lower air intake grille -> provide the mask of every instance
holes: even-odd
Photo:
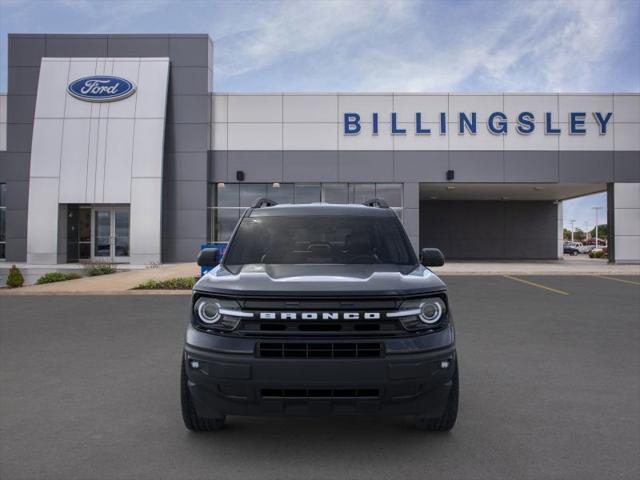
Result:
[[[380,394],[378,389],[346,389],[342,388],[340,389],[262,389],[260,393],[262,398],[296,398],[300,399],[319,398],[379,398]]]
[[[258,354],[260,357],[275,358],[305,358],[309,359],[314,358],[376,358],[382,356],[382,344],[378,343],[284,343],[262,342],[258,344]]]

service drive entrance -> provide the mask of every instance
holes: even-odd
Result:
[[[129,248],[130,236],[130,207],[126,205],[68,205],[67,220],[67,262],[91,262],[128,263],[130,254]]]

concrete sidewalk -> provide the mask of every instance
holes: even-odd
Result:
[[[640,264],[611,264],[605,259],[592,259],[585,256],[572,257],[567,255],[564,260],[540,261],[530,261],[526,262],[518,261],[511,262],[507,261],[474,261],[449,261],[442,267],[433,268],[434,273],[441,275],[462,275],[466,276],[483,275],[640,275]]]
[[[199,267],[194,263],[183,263],[179,264],[166,264],[151,268],[143,268],[106,275],[91,277],[84,277],[80,279],[65,281],[42,285],[31,285],[13,289],[1,288],[0,295],[67,294],[114,294],[131,293],[138,294],[159,293],[191,293],[187,290],[167,291],[147,291],[131,290],[138,285],[149,280],[163,280],[178,277],[194,276],[199,275]]]
[[[109,275],[85,278],[42,285],[32,285],[14,289],[0,288],[0,295],[72,294],[189,294],[189,290],[131,290],[139,284],[149,280],[163,280],[177,277],[194,276],[199,275],[199,267],[194,263],[183,263],[181,264],[166,264],[151,268],[141,268]],[[531,275],[627,275],[640,276],[640,265],[625,265],[609,264],[605,259],[594,259],[569,257],[565,260],[553,261],[523,262],[488,262],[484,261],[472,262],[448,262],[442,267],[432,268],[437,275],[450,276]]]

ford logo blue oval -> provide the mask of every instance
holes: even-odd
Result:
[[[120,100],[129,96],[135,92],[136,86],[131,82],[123,78],[114,76],[101,75],[99,76],[91,76],[78,79],[68,85],[68,93],[81,100],[95,102],[104,102]]]

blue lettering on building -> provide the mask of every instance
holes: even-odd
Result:
[[[600,112],[593,112],[593,115],[595,119],[599,126],[599,131],[601,135],[605,135],[607,132],[607,125],[612,116],[613,112],[608,112],[606,116],[604,118]]]
[[[105,75],[96,75],[98,76],[83,77],[72,82],[68,85],[67,90],[70,95],[81,100],[95,102],[106,102],[120,100],[129,96],[135,92],[135,85],[130,81],[120,77]]]
[[[347,135],[352,134],[356,134],[360,133],[361,129],[360,120],[360,115],[357,113],[344,113],[344,134]],[[377,131],[377,124],[376,129]]]
[[[572,135],[582,135],[586,134],[586,129],[584,128],[585,124],[585,120],[586,114],[585,112],[571,112],[569,115],[570,119],[569,124],[569,133]]]
[[[476,112],[459,112],[457,117],[453,123],[457,125],[456,131],[460,135],[476,135],[478,123],[486,123],[489,132],[495,135],[505,135],[509,133],[509,123],[515,124],[515,129],[517,133],[524,135],[532,134],[536,129],[536,118],[533,112],[524,111],[517,114],[515,118],[510,119],[504,112],[491,112],[486,119],[479,119]],[[391,112],[386,121],[378,112],[371,112],[371,135],[378,135],[380,123],[391,123],[391,135],[407,135],[407,128],[400,126],[402,121],[399,117],[397,112]],[[362,119],[358,112],[349,112],[343,114],[343,135],[353,135],[361,133],[364,125],[368,125],[369,119]],[[570,112],[567,127],[567,133],[573,135],[587,135],[586,118],[589,112]],[[544,125],[544,135],[560,135],[562,131],[559,120],[555,118],[553,112],[544,112],[544,120],[537,120]],[[604,135],[608,134],[608,126],[613,116],[613,112],[591,112],[598,127],[599,134]],[[416,112],[413,121],[415,135],[430,135],[433,131],[425,125],[424,112]],[[448,131],[448,120],[446,112],[438,112],[437,123],[440,135],[446,135]]]
[[[526,135],[533,133],[535,129],[534,116],[531,112],[521,112],[518,116],[516,129],[518,133]]]
[[[489,117],[487,124],[487,126],[490,132],[495,135],[502,135],[507,134],[508,128],[507,117],[504,113],[500,112],[493,112]]]

